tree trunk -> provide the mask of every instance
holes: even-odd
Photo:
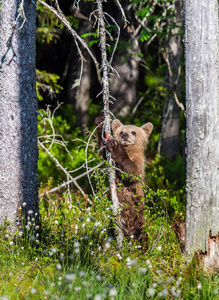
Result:
[[[90,89],[91,83],[90,85],[91,79],[90,81],[91,73],[91,59],[88,53],[84,54],[86,58],[86,61],[84,62],[83,73],[81,80],[80,86],[77,88],[76,95],[76,113],[77,117],[76,122],[77,120],[77,126],[83,127],[81,126],[84,124],[88,125],[88,111],[90,95]]]
[[[35,22],[36,14],[36,6],[30,1],[24,1],[23,12],[27,19],[26,23],[19,15],[19,7],[21,12],[23,2],[15,0],[9,1],[1,1],[0,16],[0,97],[1,101],[0,112],[0,224],[6,219],[10,221],[13,229],[18,215],[18,210],[20,206],[27,215],[28,210],[32,218],[38,213],[38,177],[37,162],[38,158],[37,137],[37,103],[35,81],[35,55],[36,57],[35,44],[36,26]]]
[[[186,78],[186,101],[187,123],[187,191],[186,218],[186,241],[185,250],[187,254],[192,254],[199,249],[203,252],[209,251],[208,246],[208,241],[209,235],[214,236],[219,232],[219,95],[218,91],[219,85],[218,72],[219,68],[218,59],[218,0],[206,0],[185,0],[185,34]]]
[[[83,55],[85,59],[83,63],[83,70],[81,70],[81,62],[78,63],[79,56],[77,54],[77,49],[74,43],[73,39],[67,63],[69,68],[68,72],[67,81],[67,87],[66,100],[68,100],[64,102],[70,103],[75,107],[76,113],[76,125],[80,127],[84,124],[88,125],[88,117],[89,99],[91,99],[90,93],[91,85],[91,76],[92,78],[91,69],[91,62],[92,60],[89,54],[85,51],[83,51]],[[78,33],[80,36],[85,33],[89,33],[92,32],[92,22],[87,19],[87,20],[79,18],[79,28]],[[91,7],[91,3],[89,1],[88,3],[84,2],[81,8],[83,8],[82,13],[86,16],[83,18],[89,17]],[[80,85],[73,89],[72,90],[72,86],[75,80],[81,77]],[[72,13],[77,17],[74,12]]]
[[[167,157],[170,161],[174,160],[175,156],[179,151],[179,144],[180,122],[180,109],[175,101],[173,92],[178,92],[177,94],[179,95],[179,86],[175,85],[177,78],[178,74],[178,70],[180,63],[182,51],[181,50],[181,37],[179,33],[182,22],[182,0],[177,0],[173,3],[175,14],[174,25],[177,26],[170,31],[170,36],[168,36],[165,48],[165,52],[166,60],[169,65],[167,69],[165,81],[165,85],[168,91],[169,91],[168,95],[164,101],[163,110],[162,124],[161,135],[159,146],[159,151],[162,155]],[[174,22],[171,20],[170,23]]]
[[[122,58],[118,59],[113,63],[113,66],[119,74],[119,78],[117,75],[112,76],[110,82],[110,88],[112,95],[116,100],[111,107],[113,113],[118,117],[123,117],[121,118],[127,117],[130,113],[132,108],[136,102],[137,96],[137,92],[136,87],[139,76],[139,60],[136,54],[140,52],[137,39],[138,38],[132,37],[131,41],[132,49],[127,50],[129,55],[124,55]]]

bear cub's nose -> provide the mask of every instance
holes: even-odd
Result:
[[[122,139],[127,140],[129,136],[127,133],[123,133],[122,135]]]

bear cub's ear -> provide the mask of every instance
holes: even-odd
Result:
[[[113,121],[111,127],[112,125],[112,130],[114,134],[115,132],[119,127],[123,126],[123,124],[117,119],[116,119],[114,120]]]
[[[153,124],[151,123],[146,123],[146,124],[141,126],[141,128],[145,131],[148,136],[150,135],[153,129]]]

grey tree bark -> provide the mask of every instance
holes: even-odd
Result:
[[[18,215],[19,207],[22,207],[22,211],[27,214],[28,210],[34,218],[36,213],[38,213],[38,175],[37,164],[38,158],[37,135],[37,103],[35,81],[35,42],[36,26],[35,22],[36,16],[36,7],[33,2],[28,0],[24,1],[16,0],[7,1],[1,0],[0,13],[0,97],[1,101],[0,112],[0,224],[6,219],[10,221],[13,229]]]
[[[180,109],[176,102],[174,98],[174,92],[179,92],[177,93],[179,96],[180,87],[174,83],[177,82],[178,70],[182,56],[181,45],[181,37],[179,33],[182,22],[182,0],[176,0],[173,4],[173,9],[175,13],[175,20],[168,20],[168,22],[175,23],[175,27],[170,31],[170,36],[168,36],[165,47],[165,51],[166,61],[169,66],[167,69],[165,81],[165,85],[169,93],[164,102],[163,109],[162,123],[161,136],[159,144],[159,152],[173,162],[175,156],[179,151],[179,144],[180,122]]]
[[[116,100],[111,107],[112,111],[116,116],[124,118],[130,114],[132,108],[136,102],[137,97],[137,93],[136,86],[139,76],[139,60],[136,54],[140,52],[137,39],[136,37],[132,37],[131,40],[132,47],[127,51],[127,55],[125,57],[118,59],[113,63],[113,67],[118,71],[119,76],[113,76],[110,81],[110,88],[113,96]]]
[[[219,71],[218,52],[219,48],[218,39],[218,0],[185,0],[184,11],[185,9],[185,42],[186,86],[187,138],[187,184],[186,223],[186,239],[185,250],[187,254],[192,254],[199,249],[203,251],[211,251],[208,247],[208,238],[214,236],[219,232],[219,81],[218,76]]]

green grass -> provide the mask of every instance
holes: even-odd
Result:
[[[204,274],[199,266],[193,262],[187,265],[179,249],[179,245],[170,223],[163,229],[163,233],[155,244],[154,242],[159,235],[159,226],[152,217],[146,226],[149,236],[153,243],[150,251],[143,254],[138,244],[131,245],[124,241],[124,248],[119,251],[114,241],[108,238],[107,229],[109,218],[104,217],[101,207],[96,204],[96,208],[87,207],[86,203],[80,202],[78,196],[74,195],[71,203],[64,198],[48,198],[40,201],[41,229],[38,229],[30,217],[31,224],[23,234],[20,228],[12,237],[7,230],[7,226],[2,226],[0,241],[0,299],[127,299],[134,300],[140,299],[219,299],[218,290],[219,278],[218,274]]]

